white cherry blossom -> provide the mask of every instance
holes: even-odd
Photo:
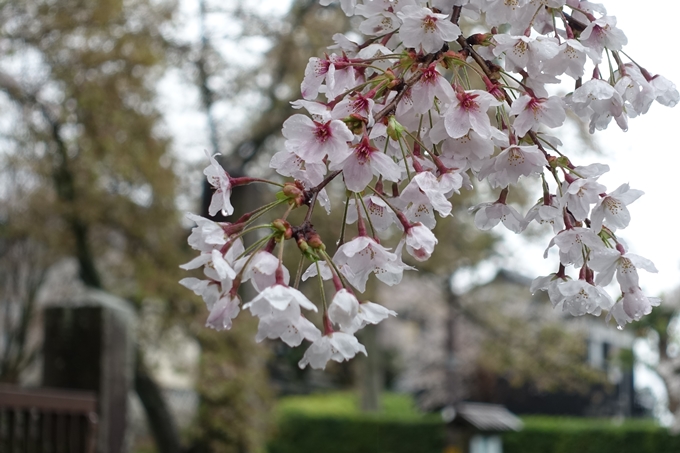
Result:
[[[299,307],[314,311],[318,311],[315,305],[302,293],[298,290],[283,284],[276,284],[266,288],[257,294],[252,300],[243,306],[244,309],[249,309],[253,315],[261,318],[271,315],[272,309],[283,313],[290,306],[297,307],[297,313],[299,313]],[[292,318],[296,317],[293,312]]]
[[[415,206],[420,206],[427,203],[435,209],[443,217],[450,215],[452,208],[451,204],[444,195],[448,191],[448,187],[442,187],[439,180],[430,172],[425,171],[415,175],[403,191],[400,197],[402,202],[409,203]],[[427,226],[429,227],[428,223],[422,222]]]
[[[473,130],[481,137],[487,139],[492,136],[492,127],[487,113],[488,107],[501,105],[500,101],[487,92],[478,90],[457,92],[444,116],[446,130],[451,138],[458,138],[468,134],[469,130]]]
[[[347,16],[351,16],[354,14],[354,10],[357,4],[357,0],[339,0],[341,8]],[[320,5],[327,6],[336,1],[334,0],[320,0]]]
[[[563,230],[565,227],[562,208],[557,197],[551,196],[551,200],[549,205],[547,205],[541,200],[529,210],[525,218],[525,225],[535,220],[539,224],[550,224],[555,234],[556,234]]]
[[[634,288],[629,291],[624,293],[623,296],[612,308],[606,319],[607,323],[614,316],[619,328],[623,328],[628,323],[635,321],[639,321],[643,316],[651,313],[653,307],[658,306],[661,302],[659,298],[645,296],[639,288]]]
[[[566,115],[561,98],[554,96],[547,98],[537,98],[527,95],[523,95],[514,102],[510,110],[510,114],[516,116],[513,126],[517,135],[523,136],[530,130],[535,128],[540,124],[553,128],[561,126],[565,121]]]
[[[369,217],[374,228],[379,232],[385,231],[397,221],[397,217],[392,210],[382,198],[374,195],[366,195],[363,199]],[[347,217],[346,221],[349,225],[355,223],[358,219],[358,214],[356,206],[356,201],[353,197],[349,202],[349,206],[347,210]]]
[[[645,258],[634,254],[624,253],[616,249],[601,249],[593,251],[589,263],[593,270],[598,271],[596,281],[598,285],[606,286],[611,282],[616,271],[616,278],[623,292],[639,287],[639,277],[637,271],[638,268],[654,273],[658,272],[656,268],[652,262]]]
[[[368,301],[360,301],[360,303],[357,314],[353,319],[351,325],[343,328],[343,331],[352,334],[370,324],[377,324],[391,316],[397,316],[396,312],[378,304]]]
[[[328,314],[330,321],[339,325],[342,329],[344,331],[351,326],[354,319],[357,315],[359,310],[359,302],[357,298],[345,288],[342,288],[335,294],[331,303],[328,308]]]
[[[222,287],[219,281],[211,279],[202,280],[194,277],[188,277],[178,281],[181,285],[192,291],[203,299],[209,309],[215,304],[222,294]]]
[[[178,266],[185,270],[197,269],[204,266],[215,271],[221,280],[228,277],[231,279],[235,278],[237,271],[240,270],[235,260],[244,252],[244,248],[242,239],[238,238],[223,246],[219,249],[213,249],[205,251],[198,256],[187,263]]]
[[[566,102],[575,114],[584,119],[590,120],[590,134],[596,130],[605,130],[613,117],[622,128],[627,128],[627,120],[623,111],[623,99],[617,90],[607,82],[599,79],[593,79],[586,82],[574,91],[573,95],[567,97]]]
[[[226,216],[230,215],[235,211],[230,201],[232,188],[231,179],[227,173],[217,161],[214,156],[210,155],[206,149],[205,154],[209,158],[210,164],[204,170],[204,174],[215,191],[212,197],[209,207],[209,215],[214,216],[219,212]],[[221,155],[219,153],[215,155]]]
[[[561,204],[567,207],[577,221],[584,221],[590,212],[590,205],[598,202],[600,195],[606,191],[606,187],[590,178],[577,178],[570,183],[566,181],[563,184],[563,196],[561,200]]]
[[[622,300],[623,310],[629,317],[638,322],[643,316],[651,313],[653,307],[660,305],[660,299],[655,297],[648,297],[644,295],[639,287],[637,288],[632,288],[625,292],[624,292]]]
[[[559,44],[558,52],[554,57],[544,62],[541,68],[543,72],[552,75],[558,75],[565,74],[575,79],[581,78],[584,74],[584,67],[586,63],[588,50],[578,40],[572,39],[568,39]]]
[[[413,103],[413,108],[416,113],[423,114],[433,107],[436,96],[440,103],[447,104],[456,95],[450,83],[436,70],[436,65],[432,64],[423,70],[423,75],[413,87],[411,92]]]
[[[188,238],[188,244],[194,249],[203,252],[209,252],[216,248],[220,248],[227,243],[228,237],[222,225],[213,221],[191,213],[187,213],[187,218],[195,222],[197,226],[193,228],[191,233]]]
[[[327,170],[327,166],[321,162],[307,162],[293,152],[287,150],[283,150],[273,155],[270,163],[270,167],[276,170],[280,174],[284,176],[292,177],[312,186],[318,185],[322,181]]]
[[[396,15],[401,19],[402,23],[399,32],[400,37],[406,47],[421,48],[426,53],[433,53],[441,49],[444,43],[455,40],[461,33],[460,28],[455,24],[449,21],[447,15],[435,13],[429,8],[408,5],[404,7]]]
[[[314,100],[322,89],[326,92],[326,96],[331,99],[347,89],[355,85],[356,81],[354,68],[348,65],[349,62],[346,57],[333,54],[329,58],[323,59],[314,57],[310,58],[305,70],[305,75],[301,85],[301,94],[304,99],[309,100]],[[326,85],[322,86],[325,81]]]
[[[429,228],[420,223],[417,223],[407,227],[404,238],[407,252],[417,260],[422,261],[429,259],[434,250],[435,245],[438,243],[438,240]]]
[[[276,273],[280,266],[282,277],[282,283],[288,285],[290,278],[290,274],[288,269],[280,263],[278,258],[273,255],[269,252],[264,250],[259,250],[252,257],[249,255],[242,258],[241,266],[248,262],[243,271],[242,282],[252,281],[251,282],[256,291],[260,292],[276,283]]]
[[[535,38],[522,35],[520,36],[512,36],[504,34],[496,34],[493,38],[497,45],[494,47],[493,52],[495,56],[505,54],[505,69],[512,72],[519,72],[524,69],[531,75],[539,72],[543,63],[550,60],[558,54],[559,48],[557,41],[553,38],[539,36]]]
[[[361,292],[365,291],[366,283],[370,274],[375,274],[378,279],[391,286],[400,282],[405,269],[411,269],[411,267],[404,264],[399,256],[379,244],[373,239],[366,236],[359,236],[339,247],[333,258],[339,269],[351,284]]]
[[[315,369],[325,369],[326,365],[329,360],[333,360],[337,362],[342,362],[350,359],[360,352],[367,356],[366,348],[359,343],[357,339],[352,335],[344,332],[332,332],[317,339],[305,352],[304,356],[299,362],[299,366],[303,369],[308,365]]]
[[[647,113],[651,105],[655,99],[655,90],[646,80],[637,67],[632,65],[625,65],[626,72],[616,83],[614,87],[621,96],[624,103],[625,110],[628,116],[632,118]]]
[[[188,215],[196,223],[187,241],[199,254],[180,268],[202,271],[203,277],[184,278],[179,282],[206,302],[208,328],[228,330],[243,307],[259,319],[256,340],[277,339],[292,347],[311,341],[299,367],[324,368],[329,360],[345,361],[366,350],[353,335],[360,329],[397,314],[385,307],[358,299],[372,273],[386,285],[397,285],[410,267],[402,261],[404,250],[420,262],[430,258],[437,243],[435,211],[443,218],[452,214],[452,197],[463,188],[473,189],[471,176],[500,191],[498,200],[471,207],[476,227],[486,231],[501,223],[513,232],[522,232],[531,222],[550,225],[554,234],[544,255],[557,245],[560,269],[533,281],[531,291],[546,290],[553,306],[575,316],[605,312],[621,327],[648,314],[660,301],[641,293],[638,270],[657,271],[651,261],[626,251],[624,240],[617,233],[632,222],[627,206],[643,194],[624,184],[610,194],[597,180],[610,167],[597,163],[574,163],[565,145],[545,130],[562,126],[568,110],[589,124],[590,133],[607,128],[613,118],[624,131],[630,119],[647,113],[654,101],[671,107],[680,101],[675,84],[660,75],[653,76],[621,50],[627,39],[601,4],[578,0],[322,0],[321,5],[338,4],[347,16],[357,15],[358,32],[333,35],[335,53],[309,59],[301,85],[301,98],[290,103],[295,112],[282,125],[283,142],[268,165],[287,179],[271,201],[241,214],[235,224]],[[299,289],[289,287],[290,275],[285,264],[295,247],[312,263],[301,277],[333,281],[336,293],[322,317],[322,331],[302,311],[318,309]],[[214,191],[208,211],[211,216],[235,214],[230,199],[233,187],[261,182],[280,187],[282,182],[261,177],[231,177],[208,152],[209,166],[203,171]],[[524,218],[506,202],[509,188],[522,178],[538,186],[543,196]],[[318,205],[329,209],[328,189],[344,191],[346,222],[341,228],[318,228]],[[573,92],[562,97],[552,95],[566,76],[577,80]],[[458,19],[477,21],[481,28],[470,36],[461,36]],[[248,281],[258,293],[243,305],[237,291]],[[604,289],[616,277],[622,294],[616,304]],[[594,63],[591,80],[583,79],[588,56]],[[357,237],[345,242],[356,229]],[[334,238],[329,231],[343,231]],[[567,276],[578,272],[577,281]]]
[[[608,310],[612,307],[614,303],[609,295],[600,287],[589,283],[583,280],[567,281],[557,287],[564,297],[563,302],[563,310],[568,312],[574,316],[581,316],[588,313],[597,316],[601,314],[602,309]]]
[[[482,230],[489,230],[502,222],[505,227],[516,233],[521,232],[524,228],[524,218],[513,208],[504,203],[496,202],[487,202],[476,205],[470,208],[470,212],[475,213],[474,222],[476,227]]]
[[[560,262],[565,266],[572,264],[576,267],[583,266],[584,247],[588,247],[596,249],[603,247],[601,239],[591,230],[586,228],[577,227],[575,228],[567,229],[559,233],[550,241],[549,245],[544,254],[544,257],[547,257],[548,251],[552,246],[557,245],[559,249]]]
[[[470,130],[466,135],[453,139],[448,139],[443,142],[441,148],[443,158],[451,158],[449,159],[463,158],[467,160],[470,166],[474,171],[478,172],[487,159],[492,156],[495,148],[493,140],[486,139],[482,137],[473,130]],[[494,128],[500,135],[501,133],[507,142],[507,136]],[[441,128],[443,130],[443,123]]]
[[[622,50],[622,47],[627,44],[627,39],[624,33],[620,29],[615,26],[617,22],[615,16],[604,16],[589,23],[585,30],[580,34],[580,40],[583,45],[594,50],[591,56],[596,64],[600,64],[602,60],[601,56],[602,52],[605,47],[610,50]]]
[[[680,100],[680,94],[676,88],[674,83],[662,76],[657,75],[649,80],[650,85],[654,88],[656,97],[655,100],[665,106],[674,107]]]
[[[372,98],[367,98],[360,94],[358,95],[352,98],[346,98],[336,104],[331,113],[331,118],[341,120],[347,118],[351,115],[359,116],[367,120],[368,127],[373,125],[373,117],[372,112],[376,103]]]
[[[303,339],[314,341],[321,337],[321,332],[314,324],[301,315],[299,307],[295,305],[290,305],[282,312],[277,312],[272,309],[269,315],[260,317],[256,337],[256,341],[260,342],[266,338],[273,339],[279,338],[290,347],[296,347],[300,345]]]
[[[352,140],[354,136],[345,124],[339,120],[332,120],[324,123],[313,121],[307,116],[300,114],[294,114],[284,122],[282,132],[286,140],[285,145],[287,149],[297,155],[307,163],[321,163],[327,155],[332,162],[340,162],[347,158],[351,152],[347,142]]]
[[[519,16],[522,7],[527,4],[528,0],[486,0],[485,5],[482,7],[486,14],[486,23],[491,26],[497,26],[509,23],[513,23]]]
[[[572,280],[567,275],[558,275],[556,272],[548,275],[535,278],[530,287],[530,291],[533,295],[539,290],[548,292],[549,298],[552,304],[553,308],[556,308],[563,303],[566,297],[559,288],[563,284]]]
[[[610,230],[614,231],[618,228],[625,228],[629,225],[630,219],[630,214],[626,206],[632,203],[645,193],[641,191],[629,188],[629,184],[623,184],[614,191],[600,198],[592,212],[591,219],[591,228],[596,232],[600,231],[605,220],[607,225]]]
[[[524,146],[513,145],[505,149],[495,157],[486,161],[478,174],[478,180],[487,179],[493,188],[502,188],[516,184],[521,176],[527,176],[542,172],[544,166],[548,165],[546,158],[536,145]]]
[[[340,162],[332,163],[329,168],[332,170],[338,170],[342,169],[345,182],[347,189],[354,192],[359,192],[363,191],[372,179],[374,175],[381,176],[385,179],[391,181],[399,181],[401,174],[401,170],[397,164],[390,157],[378,150],[370,144],[368,138],[364,137],[353,149],[347,158]]]
[[[396,31],[401,24],[401,22],[397,15],[388,11],[383,11],[379,14],[371,15],[359,25],[359,30],[363,33],[370,36],[381,36]],[[357,7],[357,13],[359,10]]]
[[[219,331],[222,330],[229,330],[232,325],[232,321],[239,313],[240,297],[237,295],[226,294],[214,303],[211,308],[209,305],[210,312],[205,325]]]

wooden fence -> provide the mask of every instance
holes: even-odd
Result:
[[[97,425],[97,399],[95,393],[57,389],[27,389],[11,386],[0,385],[0,452],[5,453],[94,453],[96,447]]]

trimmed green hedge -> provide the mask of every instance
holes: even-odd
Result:
[[[680,437],[670,435],[666,429],[659,427],[651,420],[631,420],[618,424],[608,419],[589,419],[549,417],[525,417],[525,429],[519,432],[507,433],[503,436],[504,453],[680,453]]]
[[[282,398],[277,408],[277,428],[268,445],[268,453],[441,453],[445,445],[445,428],[438,414],[423,414],[417,411],[411,398],[407,395],[387,394],[383,396],[383,411],[377,414],[364,414],[359,411],[356,396],[349,393],[332,393],[300,397]],[[554,417],[524,417],[525,427],[523,431],[503,434],[504,453],[680,453],[680,437],[674,437],[650,420],[628,420],[623,423],[616,423],[608,419],[564,418]]]
[[[382,396],[382,411],[375,414],[367,414],[360,412],[356,394],[343,392],[283,398],[277,406],[277,430],[269,444],[269,453],[403,453],[441,453],[444,445],[444,431],[440,416],[420,413],[416,408],[410,396],[391,393]]]
[[[376,418],[358,418],[319,416],[306,416],[297,414],[284,417],[278,425],[278,432],[269,444],[269,453],[417,453],[441,453],[444,445],[444,431],[441,422],[431,420],[413,421],[383,420]]]

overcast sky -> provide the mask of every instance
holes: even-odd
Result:
[[[669,108],[655,103],[646,115],[630,120],[628,132],[623,132],[614,127],[602,133],[599,140],[613,170],[601,180],[612,189],[624,182],[629,182],[631,186],[644,191],[645,195],[631,206],[632,222],[624,234],[632,250],[654,261],[660,274],[644,277],[645,286],[652,292],[668,291],[680,287],[680,246],[673,234],[680,229],[680,218],[679,203],[674,194],[675,184],[679,179],[678,170],[680,166],[680,141],[676,135],[680,130],[680,106]],[[678,33],[676,19],[680,13],[680,2],[664,0],[647,0],[643,2],[631,0],[619,0],[608,5],[608,12],[617,16],[619,26],[627,33],[629,43],[625,50],[635,60],[653,74],[662,74],[680,87],[680,62],[675,44]]]
[[[623,133],[613,120],[608,129],[594,134],[602,154],[595,154],[579,149],[563,149],[577,165],[598,162],[609,164],[612,169],[598,180],[611,192],[623,183],[629,183],[632,188],[642,190],[646,194],[629,206],[632,219],[629,227],[616,233],[628,244],[630,252],[649,258],[655,263],[659,273],[654,275],[641,270],[641,286],[648,295],[657,295],[680,287],[680,246],[671,234],[680,227],[680,214],[673,192],[674,182],[680,179],[677,173],[680,166],[680,141],[675,141],[675,133],[680,130],[680,106],[671,109],[655,102],[647,114],[629,121],[629,130]],[[680,86],[680,63],[672,45],[677,38],[677,25],[674,20],[680,12],[680,2],[670,2],[666,0],[619,0],[604,2],[609,14],[617,17],[618,25],[625,33],[629,42],[623,50],[652,74],[661,74]],[[542,260],[542,254],[551,236],[541,240],[505,233],[506,243],[501,248],[504,256],[498,264],[510,267],[532,278],[556,271],[557,253],[552,253],[548,260]],[[571,141],[568,136],[561,136],[566,145]],[[616,297],[616,288],[612,286],[610,293]]]

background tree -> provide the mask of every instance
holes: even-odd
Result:
[[[28,242],[43,252],[47,264],[72,256],[78,261],[80,279],[88,287],[107,289],[139,306],[155,297],[177,310],[184,300],[176,286],[178,264],[186,256],[179,245],[183,235],[175,207],[176,183],[167,135],[161,130],[153,86],[163,71],[166,46],[160,30],[175,8],[172,3],[105,1],[85,4],[79,1],[51,2],[35,1],[0,3],[0,41],[6,54],[0,63],[0,88],[4,113],[2,154],[3,188],[3,244],[15,249]],[[159,390],[143,365],[143,355],[139,356],[135,383],[163,451],[178,451],[178,436]],[[22,301],[24,316],[34,310],[33,293],[28,291]],[[33,260],[35,256],[25,255],[24,260]]]

